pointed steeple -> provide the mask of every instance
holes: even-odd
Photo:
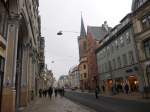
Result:
[[[84,25],[84,24],[82,16],[82,12],[81,15],[81,24],[80,35],[81,39],[82,37],[86,37],[86,31]]]

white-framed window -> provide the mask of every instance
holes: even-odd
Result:
[[[134,59],[133,51],[129,51],[128,53],[129,59],[129,64],[134,64],[135,60]]]
[[[126,66],[128,64],[127,55],[125,54],[122,55],[123,61],[123,65]]]
[[[118,64],[118,68],[122,67],[121,66],[121,58],[119,57],[117,58]]]
[[[131,41],[130,33],[128,32],[127,31],[125,35],[126,39],[126,43],[129,44]]]
[[[124,45],[123,35],[122,37],[121,35],[120,40],[120,44],[122,48]]]

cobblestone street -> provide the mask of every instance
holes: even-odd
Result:
[[[47,96],[47,98],[37,98],[35,102],[31,104],[21,112],[95,112],[94,110],[87,108],[89,107],[82,106],[71,101],[63,97],[64,98],[59,97],[55,98],[54,97],[50,100]]]

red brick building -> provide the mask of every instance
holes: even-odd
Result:
[[[88,47],[87,52],[88,68],[88,78],[89,88],[90,90],[94,90],[96,86],[97,84],[98,86],[98,73],[96,60],[96,56],[95,51],[98,46],[99,43],[98,42],[103,39],[103,37],[107,34],[110,29],[110,26],[109,28],[106,22],[101,26],[103,27],[98,27],[88,26],[87,29],[87,45]]]

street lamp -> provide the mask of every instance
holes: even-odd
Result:
[[[72,31],[63,31],[61,30],[57,32],[57,35],[63,35],[63,32],[74,33],[80,34],[78,33],[80,32]]]

